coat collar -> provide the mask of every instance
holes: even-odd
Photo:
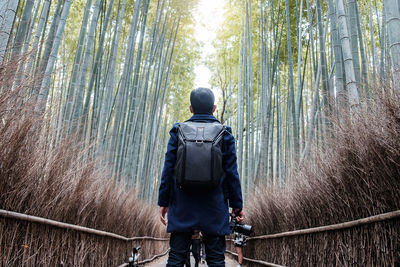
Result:
[[[219,120],[214,116],[210,114],[195,114],[189,119],[188,120],[188,121],[205,120],[215,121],[219,122]]]

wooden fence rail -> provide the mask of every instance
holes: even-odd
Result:
[[[0,209],[0,216],[7,218],[15,219],[20,220],[37,223],[41,224],[48,225],[60,228],[73,230],[90,234],[101,236],[105,236],[125,241],[149,240],[156,241],[168,241],[170,238],[152,237],[148,236],[140,237],[125,237],[117,234],[99,230],[90,228],[62,222],[57,221],[40,217],[29,215],[24,214]]]
[[[266,261],[251,259],[252,258],[243,257],[243,260],[249,262],[256,263],[264,266],[273,267],[284,267],[284,266],[272,263],[266,262]],[[238,254],[228,250],[226,250],[226,253],[231,254],[233,256],[238,256]]]
[[[330,225],[311,228],[291,231],[274,234],[264,235],[251,237],[246,240],[270,239],[272,239],[284,237],[301,235],[322,232],[331,231],[344,229],[362,225],[369,224],[382,221],[394,219],[400,217],[400,210],[396,210],[398,211],[394,211],[364,218],[347,222]]]

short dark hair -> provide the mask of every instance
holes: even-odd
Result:
[[[215,98],[213,92],[208,88],[199,87],[191,91],[190,98],[191,105],[193,109],[193,112],[197,114],[211,114],[213,113],[213,109]]]

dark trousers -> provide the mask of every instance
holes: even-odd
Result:
[[[186,263],[187,256],[190,252],[190,247],[192,240],[192,233],[172,233],[170,239],[170,249],[167,267],[181,267]],[[225,236],[219,236],[203,234],[203,242],[205,246],[206,259],[208,266],[213,267],[225,267]]]

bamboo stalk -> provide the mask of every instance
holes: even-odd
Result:
[[[20,54],[27,32],[29,29],[29,21],[31,18],[34,5],[34,1],[32,0],[27,0],[25,5],[21,19],[21,20],[18,26],[16,35],[14,39],[13,48],[12,46],[11,56],[12,58]]]
[[[389,46],[391,55],[394,86],[394,90],[399,90],[400,80],[400,40],[399,33],[400,19],[399,2],[395,0],[384,0],[384,12],[386,16],[386,23],[388,32]]]
[[[342,51],[344,63],[346,78],[346,84],[347,88],[350,107],[356,107],[360,104],[357,83],[355,76],[353,61],[350,43],[350,38],[348,33],[348,29],[345,8],[343,0],[339,0],[336,2],[337,6],[337,11],[339,30],[342,47]]]
[[[1,18],[0,25],[0,62],[1,64],[5,55],[10,36],[14,23],[15,18],[17,11],[19,0],[11,0],[13,1],[8,1],[7,6],[4,3],[1,9],[2,13],[1,15],[0,13]],[[4,10],[2,9],[5,8]]]
[[[63,116],[66,124],[70,127],[70,121],[72,118],[72,112],[74,103],[74,99],[78,96],[75,95],[77,94],[75,89],[77,86],[79,75],[79,71],[81,68],[82,62],[82,58],[84,50],[85,40],[87,39],[86,35],[88,24],[92,0],[88,0],[86,3],[85,10],[83,17],[80,31],[78,40],[77,47],[72,65],[72,69],[69,80],[69,83],[66,96],[66,101],[65,107],[63,111]]]
[[[295,109],[296,105],[295,100],[294,83],[293,78],[294,74],[293,73],[293,60],[291,43],[290,20],[290,13],[289,9],[290,7],[289,2],[290,1],[286,0],[286,9],[285,7],[286,15],[286,27],[287,31],[288,65],[289,80],[288,103],[288,114],[287,118],[292,124],[291,134],[293,134],[292,139],[293,137],[293,145],[294,153],[296,157],[299,155],[299,143],[298,118],[296,117],[296,113]],[[289,112],[291,113],[289,116]]]
[[[64,229],[68,229],[95,235],[104,236],[125,241],[147,240],[158,241],[168,241],[170,238],[148,237],[150,236],[136,237],[125,237],[117,234],[99,230],[90,228],[62,222],[57,221],[36,216],[29,215],[0,209],[0,216],[7,218],[19,220],[47,225],[56,227]]]
[[[72,4],[72,1],[66,0],[63,7],[60,17],[59,24],[55,33],[54,40],[51,50],[46,66],[44,74],[44,78],[41,84],[35,110],[38,111],[45,112],[46,106],[51,80],[51,76],[57,57],[58,51],[61,41],[62,36],[64,32],[65,27],[70,8]]]

